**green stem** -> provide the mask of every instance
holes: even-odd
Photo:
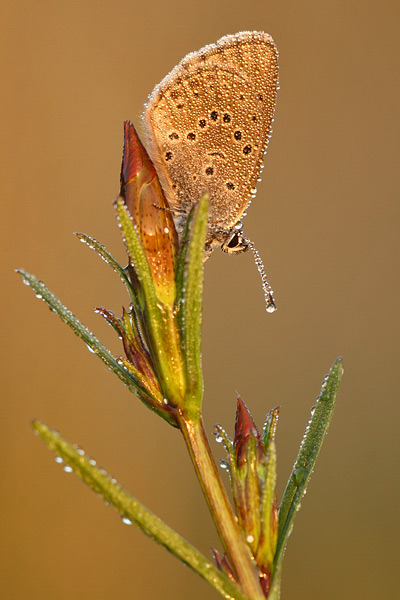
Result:
[[[177,418],[204,494],[226,553],[235,571],[244,594],[251,600],[265,600],[259,584],[259,579],[248,548],[238,525],[217,470],[201,418],[189,419],[180,413]]]

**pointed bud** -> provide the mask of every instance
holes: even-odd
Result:
[[[157,295],[160,300],[166,304],[172,305],[176,297],[175,282],[175,260],[178,244],[178,238],[171,212],[157,176],[156,170],[138,136],[133,124],[127,121],[124,125],[124,147],[121,171],[121,194],[128,209],[140,238],[150,266]]]
[[[261,534],[257,550],[255,559],[260,568],[262,575],[260,578],[264,591],[268,593],[271,575],[271,570],[277,545],[278,525],[278,508],[276,494],[277,463],[275,439],[276,428],[279,414],[279,407],[276,407],[267,414],[262,437],[262,441],[264,445],[266,454],[266,468],[263,486],[261,513]]]
[[[261,440],[261,436],[247,407],[239,395],[237,401],[237,408],[233,446],[235,450],[236,462],[235,474],[232,478],[233,493],[238,519],[247,543],[254,557],[257,549],[260,535],[260,508],[262,497],[262,481],[259,476],[259,471],[266,458],[264,445]]]
[[[250,437],[253,437],[257,442],[258,453],[261,461],[264,453],[264,447],[260,442],[261,436],[247,407],[239,394],[237,400],[237,408],[235,426],[235,435],[233,443],[235,448],[237,465],[240,467],[244,465],[247,460],[248,446]]]
[[[233,497],[237,516],[239,524],[259,571],[260,583],[267,597],[270,584],[272,566],[277,540],[278,515],[275,486],[276,482],[276,452],[274,440],[279,409],[273,409],[267,416],[263,434],[260,433],[244,401],[238,396],[234,441],[230,439],[221,427],[217,425],[217,434],[223,441],[228,453]]]
[[[230,580],[234,583],[237,583],[234,573],[225,553],[221,556],[217,549],[211,547],[211,551],[215,562],[218,569],[227,575]]]

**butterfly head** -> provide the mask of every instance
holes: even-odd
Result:
[[[229,233],[226,239],[221,245],[221,249],[225,252],[231,254],[235,254],[244,252],[249,249],[249,241],[244,235],[241,229],[241,223],[238,223]],[[238,225],[240,228],[239,230]]]

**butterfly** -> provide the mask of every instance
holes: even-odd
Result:
[[[209,197],[209,218],[204,257],[209,256],[216,246],[229,253],[236,253],[251,249],[262,277],[268,310],[275,310],[272,290],[266,278],[261,259],[252,242],[243,234],[241,219],[256,192],[256,185],[259,180],[263,159],[271,133],[278,86],[278,51],[272,39],[267,33],[246,31],[223,37],[218,41],[186,56],[155,88],[150,96],[143,115],[149,153],[153,162],[173,215],[178,234],[182,234],[189,211],[206,192]]]

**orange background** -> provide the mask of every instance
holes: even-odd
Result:
[[[60,430],[67,439],[80,444],[140,500],[207,554],[218,541],[179,434],[147,409],[87,351],[84,345],[24,287],[12,269],[23,266],[41,278],[117,354],[120,350],[117,338],[91,307],[103,304],[118,314],[128,297],[111,270],[71,234],[82,230],[103,242],[123,262],[125,256],[111,205],[118,190],[123,120],[131,118],[138,127],[143,104],[156,83],[187,53],[230,33],[248,29],[265,30],[274,37],[280,52],[280,83],[274,130],[258,194],[245,221],[245,232],[255,241],[273,285],[279,310],[273,316],[265,313],[258,272],[250,254],[232,258],[216,251],[206,265],[203,354],[206,387],[204,413],[209,433],[217,421],[233,432],[236,390],[242,394],[260,427],[269,408],[282,405],[278,434],[279,492],[283,489],[323,377],[337,355],[344,355],[345,374],[332,426],[289,543],[284,566],[283,599],[392,598],[398,586],[398,407],[398,205],[398,73],[398,0],[281,1],[205,0],[201,2],[55,1],[24,2],[16,0],[1,9],[2,74],[1,115],[2,283],[2,486],[0,516],[2,520],[1,597],[16,600],[141,598],[189,599],[219,598],[204,582],[141,533],[120,523],[120,518],[74,476],[65,474],[29,426],[33,416]],[[211,441],[217,458],[223,458],[222,448]]]

